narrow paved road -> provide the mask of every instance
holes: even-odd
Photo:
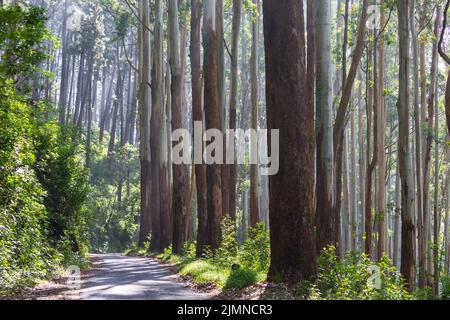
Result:
[[[118,254],[110,254],[106,255],[95,255],[94,257],[101,260],[101,264],[99,268],[94,270],[87,281],[83,285],[81,292],[80,298],[84,300],[193,300],[198,300],[207,299],[206,295],[197,293],[187,287],[184,283],[177,281],[177,276],[172,273],[167,267],[162,266],[153,260],[145,258],[126,257]]]

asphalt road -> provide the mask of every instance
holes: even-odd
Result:
[[[104,255],[95,255],[101,262],[100,268],[94,270],[88,279],[84,283],[80,292],[80,299],[85,300],[200,300],[207,299],[207,296],[196,292],[189,288],[183,283],[177,280],[177,276],[172,273],[167,267],[162,266],[152,259],[144,258],[128,257],[118,254],[108,254]]]

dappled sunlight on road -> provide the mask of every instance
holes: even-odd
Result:
[[[127,257],[117,254],[110,254],[106,255],[96,255],[94,256],[102,261],[101,266],[93,272],[90,278],[84,283],[79,297],[84,300],[200,300],[207,299],[207,296],[193,291],[177,280],[177,276],[173,274],[168,268],[160,265],[152,259]]]

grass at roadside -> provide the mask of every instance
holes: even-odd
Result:
[[[194,284],[203,285],[212,285],[222,291],[235,290],[239,290],[260,282],[265,282],[270,259],[269,236],[262,223],[255,228],[249,231],[250,236],[243,244],[239,245],[237,241],[235,222],[230,219],[225,218],[222,222],[222,239],[220,247],[213,251],[205,247],[204,257],[200,259],[196,257],[196,246],[195,241],[186,242],[183,247],[183,255],[173,255],[171,247],[167,248],[162,254],[149,254],[150,241],[146,242],[142,248],[139,247],[135,244],[126,251],[124,255],[145,256],[150,256],[175,266],[178,273],[183,276],[187,276]]]
[[[147,253],[145,249],[129,250],[124,255],[153,257],[159,260],[173,265],[181,276],[187,276],[195,284],[201,285],[212,284],[218,289],[224,291],[236,289],[242,289],[249,286],[266,280],[266,273],[262,272],[258,272],[236,265],[235,268],[219,266],[209,259],[200,259],[189,256],[185,256],[173,255],[168,248],[164,253],[158,254]]]
[[[265,273],[260,272],[236,266],[235,268],[226,268],[217,265],[206,259],[195,259],[181,256],[173,255],[167,250],[165,253],[153,256],[156,258],[172,264],[176,266],[180,275],[189,276],[194,283],[199,284],[214,284],[217,288],[222,290],[241,289],[259,282],[265,281],[266,277]]]
[[[78,266],[82,271],[90,269],[92,266],[87,256],[73,255],[64,257],[64,262],[55,262],[46,269],[40,270],[39,272],[33,271],[24,272],[20,271],[12,272],[8,272],[4,270],[2,274],[0,274],[0,300],[5,299],[13,299],[17,297],[19,298],[27,296],[35,289],[52,283],[53,282],[60,282],[59,280],[68,276],[67,268],[71,266]]]

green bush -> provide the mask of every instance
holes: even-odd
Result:
[[[441,279],[442,288],[441,297],[442,300],[450,300],[450,276],[442,276]]]
[[[202,284],[207,283],[213,283],[219,287],[223,287],[227,280],[229,276],[229,271],[221,268],[215,265],[208,261],[204,260],[197,260],[195,261],[181,263],[180,274],[190,276],[194,282]]]
[[[189,241],[184,243],[182,253],[183,251],[183,256],[188,260],[195,260],[196,258],[196,241]]]
[[[298,293],[300,298],[315,299],[342,300],[408,300],[413,298],[406,289],[402,278],[388,258],[384,257],[378,262],[371,261],[366,255],[355,252],[349,254],[344,257],[342,261],[336,256],[334,247],[330,247],[324,251],[318,260],[318,277],[315,285],[304,283],[299,289]]]
[[[88,173],[84,166],[79,147],[73,143],[73,138],[76,134],[76,129],[69,127],[62,127],[53,122],[38,122],[39,126],[35,133],[35,153],[37,158],[35,169],[40,183],[45,191],[44,203],[48,213],[48,224],[49,238],[56,247],[67,241],[70,247],[61,247],[66,262],[71,261],[70,253],[82,256],[86,254],[88,249],[87,214],[85,204],[90,190],[88,184]]]
[[[233,289],[238,288],[236,289],[241,289],[253,284],[257,282],[258,280],[258,274],[256,271],[247,269],[242,269],[240,268],[236,270],[232,270],[225,283],[224,288],[226,290]]]
[[[34,129],[31,117],[31,109],[15,91],[11,81],[7,80],[0,75],[0,291],[9,290],[43,274],[52,269],[55,263],[55,255],[46,240],[46,225],[47,213],[44,203],[45,191],[39,183],[38,179],[33,169],[36,157],[33,151],[33,142],[31,138]]]
[[[268,232],[266,231],[263,223],[258,223],[256,227],[249,230],[249,237],[244,243],[239,251],[239,263],[245,268],[258,272],[262,272],[267,273],[270,265],[270,241]]]
[[[414,297],[418,300],[428,300],[432,298],[433,296],[433,288],[429,286],[424,287],[426,288],[417,288],[414,292]]]
[[[196,283],[214,283],[225,290],[236,289],[240,289],[265,279],[270,259],[270,250],[268,234],[264,229],[263,224],[259,224],[255,229],[250,231],[250,237],[240,249],[236,239],[236,229],[235,222],[226,216],[221,223],[221,233],[222,241],[220,247],[214,251],[207,248],[203,259],[196,260],[196,246],[195,242],[187,242],[184,246],[183,257],[172,256],[170,248],[157,257],[164,260],[180,264],[180,273],[191,276]]]
[[[5,294],[32,284],[35,280],[45,277],[66,264],[83,264],[86,247],[83,203],[86,196],[86,174],[79,158],[79,151],[73,143],[69,132],[51,120],[53,116],[52,107],[48,102],[32,99],[30,86],[31,80],[50,76],[47,72],[37,67],[49,56],[48,47],[53,48],[55,40],[45,26],[45,10],[33,6],[4,5],[0,9],[0,200],[0,294]]]
[[[230,269],[232,265],[238,263],[238,246],[236,236],[236,226],[234,221],[228,217],[224,217],[221,224],[221,244],[219,248],[213,251],[207,248],[206,247],[205,254],[205,259],[216,265],[221,268],[226,269]]]

